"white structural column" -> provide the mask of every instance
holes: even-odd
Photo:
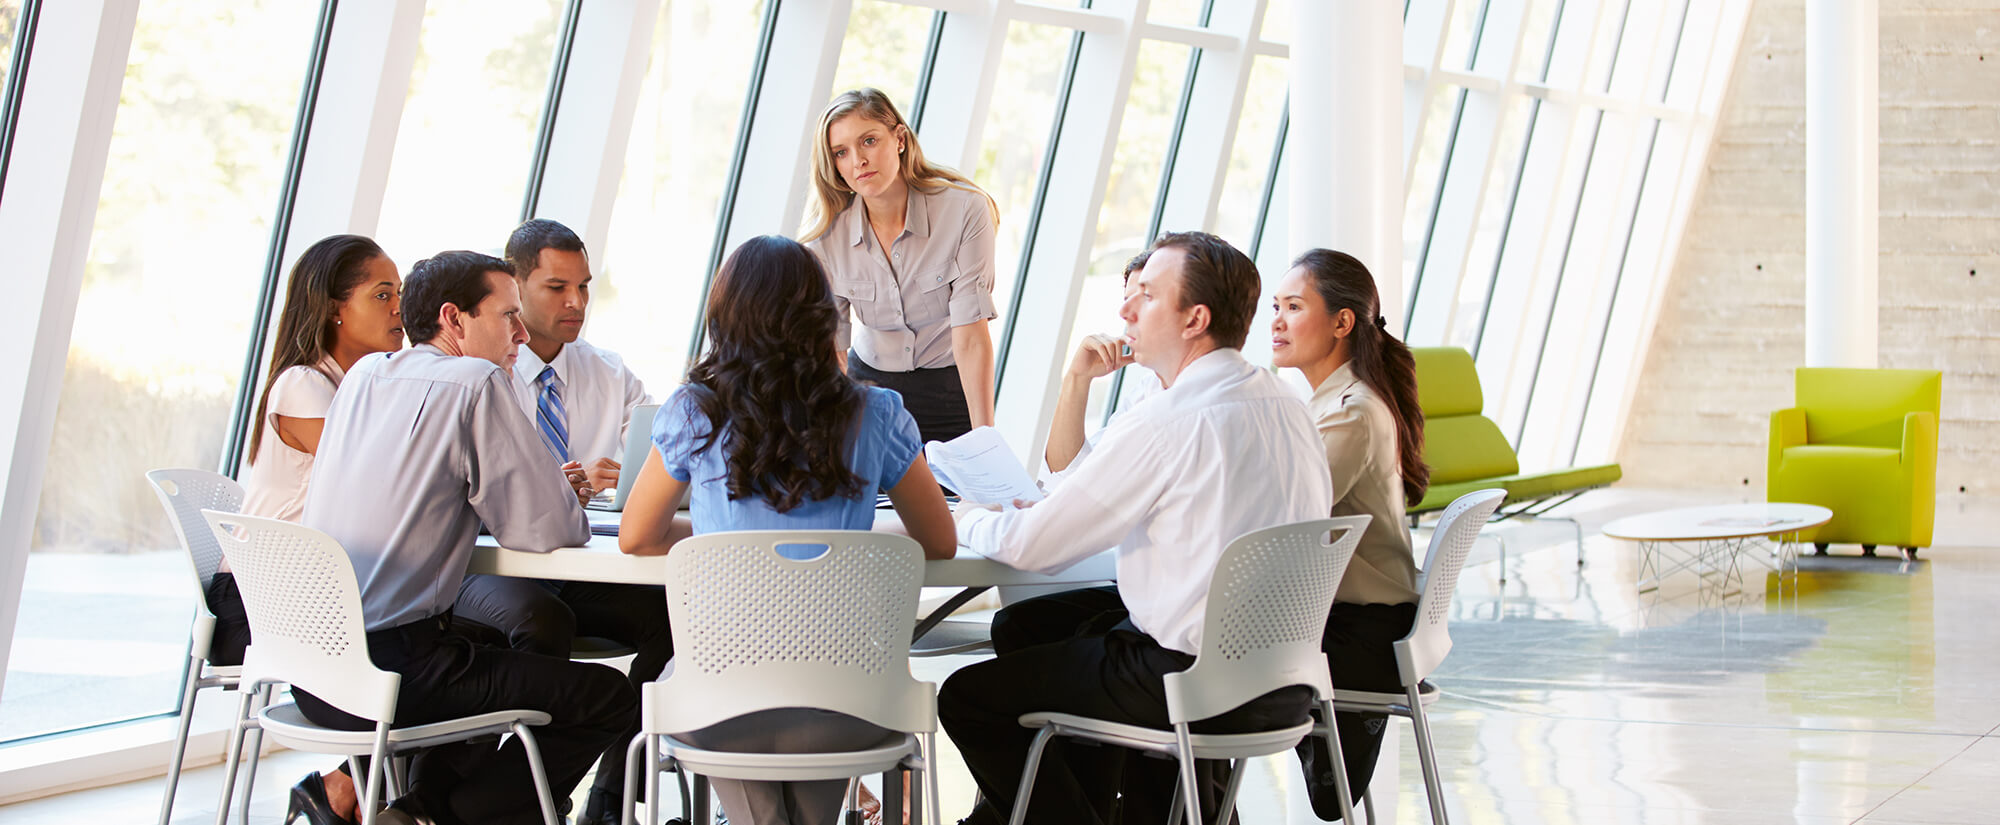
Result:
[[[1877,362],[1878,322],[1878,0],[1815,0],[1807,5],[1807,109],[1806,366],[1875,367]]]
[[[1313,45],[1290,53],[1291,96],[1287,161],[1290,171],[1289,255],[1314,247],[1334,248],[1356,256],[1375,276],[1385,315],[1393,327],[1402,319],[1400,220],[1402,213],[1402,42],[1400,4],[1380,2],[1296,3],[1291,42]]]
[[[9,300],[0,303],[0,350],[10,354],[0,365],[0,444],[8,459],[0,471],[0,681],[9,656],[76,310],[139,0],[68,0],[43,4],[23,88],[16,135],[0,205],[0,241],[9,251]]]
[[[660,0],[594,0],[582,6],[556,112],[539,195],[531,214],[563,222],[582,237],[594,260],[603,261],[611,213],[624,167],[631,129],[645,76]]]
[[[337,7],[298,185],[292,221],[281,260],[287,273],[298,255],[318,239],[337,233],[375,234],[400,121],[408,93],[423,20],[425,0],[348,0]],[[397,261],[404,268],[414,261]]]

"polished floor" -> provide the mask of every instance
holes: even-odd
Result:
[[[1802,559],[1797,575],[1782,577],[1749,563],[1742,592],[1722,593],[1689,572],[1671,576],[1658,591],[1639,593],[1635,549],[1595,534],[1608,518],[1667,507],[1736,501],[1730,494],[1612,490],[1589,495],[1568,510],[1586,527],[1585,566],[1579,569],[1567,524],[1498,525],[1488,532],[1507,543],[1504,585],[1497,541],[1483,541],[1460,585],[1452,615],[1455,649],[1435,677],[1446,693],[1432,711],[1451,820],[1458,823],[2000,823],[2000,658],[2000,626],[1992,619],[2000,582],[2000,505],[1940,501],[1938,544],[1915,562],[1848,555]],[[160,783],[157,778],[0,808],[7,823],[148,822],[156,815]],[[1253,764],[1242,811],[1245,823],[1314,822],[1304,808],[1290,758]],[[1405,725],[1396,752],[1376,783],[1384,821],[1427,822],[1423,786]],[[270,759],[251,822],[277,822],[288,781],[326,760],[287,752]],[[218,769],[191,773],[174,821],[212,822]],[[964,768],[947,746],[942,774],[947,822],[961,814],[972,792]],[[920,678],[938,679],[970,659],[953,657],[916,662]]]

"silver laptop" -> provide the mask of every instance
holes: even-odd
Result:
[[[659,407],[656,403],[635,407],[627,424],[625,441],[620,461],[621,468],[617,485],[608,502],[591,501],[590,508],[618,512],[622,510],[631,488],[646,460],[651,447],[650,437],[654,418]]]

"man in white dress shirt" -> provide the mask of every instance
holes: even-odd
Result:
[[[371,660],[401,676],[395,722],[408,726],[506,709],[545,710],[553,721],[534,730],[553,792],[564,800],[606,748],[624,752],[622,735],[638,721],[637,695],[616,669],[481,644],[453,628],[450,612],[481,524],[509,548],[542,552],[586,541],[589,531],[576,492],[551,463],[513,399],[512,378],[507,369],[523,336],[517,287],[505,261],[472,252],[445,252],[413,265],[402,300],[411,348],[365,357],[348,372],[327,413],[302,522],[334,536],[353,559]],[[408,792],[378,822],[408,822],[416,815],[442,823],[520,823],[540,821],[529,765],[518,739],[496,749],[491,743],[442,746],[422,752],[412,764]],[[300,690],[293,691],[301,712],[318,724],[360,731],[374,727]]]
[[[653,402],[639,378],[614,354],[579,339],[587,312],[592,275],[584,243],[572,230],[553,220],[533,219],[513,231],[505,250],[518,284],[528,341],[519,346],[513,368],[516,400],[536,432],[551,467],[585,475],[590,490],[615,488],[621,467],[612,456],[620,454],[632,409]],[[456,603],[457,616],[501,630],[515,649],[568,658],[576,636],[604,638],[637,651],[627,674],[635,688],[657,677],[673,654],[664,592],[660,586],[534,580],[490,575],[466,576]],[[605,752],[579,825],[616,822],[623,781],[624,748]],[[625,738],[637,732],[636,722]]]
[[[1187,669],[1198,652],[1210,575],[1229,540],[1253,530],[1325,516],[1333,497],[1317,433],[1302,400],[1268,372],[1246,362],[1240,354],[1261,288],[1254,264],[1227,243],[1206,233],[1179,233],[1159,239],[1120,312],[1134,359],[1170,387],[1117,418],[1046,499],[1029,508],[1003,511],[968,508],[959,518],[960,544],[1018,569],[1052,571],[1116,546],[1120,606],[1062,638],[1002,652],[990,661],[967,666],[948,679],[940,693],[940,719],[966,760],[985,800],[965,821],[981,825],[1002,822],[1011,808],[1033,732],[1018,725],[1020,714],[1041,711],[1071,712],[1136,725],[1167,727],[1163,675]],[[1172,794],[1175,768],[1171,762],[1123,758],[1119,749],[1090,748],[1071,760],[1060,743],[1048,748],[1038,774],[1028,819],[1037,822],[1161,821]],[[1198,732],[1220,732],[1296,724],[1306,719],[1309,691],[1293,685],[1195,726]],[[1202,804],[1212,817],[1220,788],[1210,765]]]

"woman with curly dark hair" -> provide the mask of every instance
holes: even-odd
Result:
[[[916,423],[894,391],[860,385],[841,371],[835,348],[836,310],[825,273],[807,248],[785,237],[762,236],[743,243],[720,268],[707,308],[708,352],[689,370],[688,381],[663,402],[653,425],[653,449],[635,481],[620,526],[620,547],[626,554],[661,555],[685,535],[731,530],[806,529],[872,529],[878,490],[886,491],[909,535],[921,544],[928,559],[951,558],[957,547],[951,514],[925,461]],[[811,750],[868,745],[883,738],[883,729],[842,714],[802,708],[752,713],[688,735],[698,745],[736,749]],[[732,821],[743,823],[831,823],[838,812],[845,782],[716,782],[715,786]],[[684,493],[689,496],[692,524],[673,515]]]

